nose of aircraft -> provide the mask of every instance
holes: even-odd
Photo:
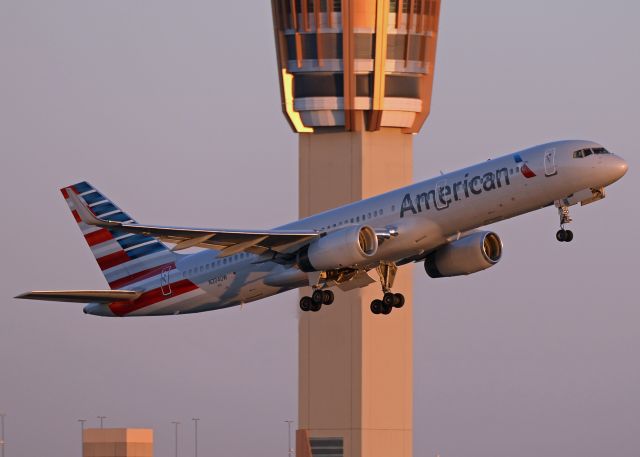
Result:
[[[611,156],[611,162],[610,169],[613,176],[612,176],[615,181],[623,177],[626,173],[628,169],[628,165],[625,160],[618,156]]]

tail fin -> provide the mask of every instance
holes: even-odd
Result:
[[[72,213],[109,285],[113,289],[118,289],[150,277],[158,275],[162,271],[175,268],[176,255],[163,243],[156,238],[139,234],[129,234],[110,227],[98,227],[83,221],[82,216],[83,211],[76,208],[73,199],[69,197],[71,193],[76,194],[86,205],[93,215],[113,221],[128,222],[135,222],[132,218],[87,182],[82,182],[60,189]]]

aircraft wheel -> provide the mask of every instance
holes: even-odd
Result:
[[[322,290],[318,289],[314,291],[313,290],[312,296],[311,296],[314,303],[322,305],[324,300],[324,294]]]
[[[370,308],[373,314],[380,314],[382,311],[383,303],[380,299],[376,299],[371,302]]]
[[[300,300],[299,304],[302,311],[306,312],[310,310],[313,303],[311,297],[305,296],[303,296]]]
[[[394,295],[395,301],[393,306],[397,308],[401,308],[405,303],[405,299],[402,293],[397,293],[395,294]]]
[[[567,241],[566,240],[566,235],[567,231],[563,229],[559,230],[558,230],[556,234],[556,239],[561,242]]]
[[[392,307],[396,304],[396,299],[394,294],[390,292],[386,292],[384,295],[382,300],[384,304],[390,307]]]
[[[310,311],[314,312],[318,312],[321,309],[322,305],[321,303],[318,303],[312,300],[312,305],[311,303]]]
[[[324,290],[323,293],[323,304],[326,305],[331,305],[334,301],[334,295],[333,291],[329,290]]]
[[[389,304],[383,302],[381,313],[384,315],[387,315],[391,313],[393,309],[393,305],[389,305]]]
[[[565,240],[566,242],[570,242],[572,241],[574,236],[573,237],[573,232],[570,230],[566,230],[565,236]]]

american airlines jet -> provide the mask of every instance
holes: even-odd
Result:
[[[15,298],[87,303],[84,313],[102,316],[132,316],[169,315],[202,312],[243,304],[299,287],[312,286],[313,294],[300,299],[300,309],[316,312],[334,301],[333,287],[346,291],[380,281],[382,296],[371,303],[372,313],[386,315],[405,304],[402,294],[392,292],[397,267],[412,262],[423,262],[426,273],[433,278],[466,275],[489,268],[500,260],[503,247],[498,234],[478,229],[483,226],[542,208],[554,206],[558,209],[560,229],[556,234],[557,241],[570,242],[574,234],[564,226],[571,222],[569,206],[588,204],[605,198],[605,187],[620,179],[628,171],[626,162],[600,145],[589,141],[561,141],[527,149],[312,216],[271,230],[229,230],[140,225],[86,181],[60,189],[79,227],[109,285],[110,290],[31,291]],[[194,247],[203,248],[197,253],[185,254],[178,251]]]

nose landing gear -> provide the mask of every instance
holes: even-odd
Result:
[[[572,222],[569,211],[569,207],[560,203],[561,202],[556,202],[556,206],[558,207],[558,211],[560,219],[560,229],[556,233],[556,239],[560,242],[571,242],[574,237],[572,231],[565,229],[564,225]]]

